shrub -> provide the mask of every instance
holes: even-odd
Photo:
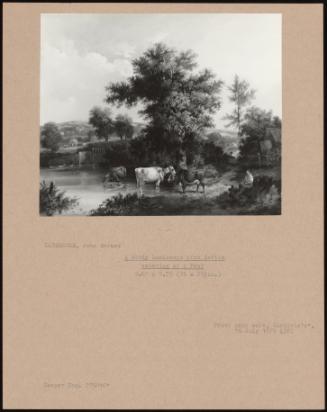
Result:
[[[126,167],[133,164],[133,158],[131,154],[130,143],[129,141],[114,141],[116,142],[111,142],[107,144],[107,149],[103,157],[103,165],[113,167],[124,165]]]
[[[40,214],[50,216],[52,216],[57,213],[61,214],[65,210],[75,207],[78,203],[78,199],[65,196],[65,192],[58,189],[52,181],[48,185],[44,180],[40,186]]]
[[[51,153],[41,153],[40,156],[40,167],[42,168],[46,167],[72,164],[76,164],[77,162],[77,157],[76,153],[53,153],[49,152]]]
[[[98,208],[91,211],[90,214],[92,216],[102,216],[123,215],[130,214],[136,205],[138,204],[139,200],[136,193],[123,195],[120,193],[115,196],[104,201]]]
[[[152,214],[160,208],[160,203],[158,206],[158,201],[155,199],[147,197],[138,198],[137,193],[131,193],[124,195],[120,193],[115,196],[104,201],[98,208],[91,211],[90,214],[92,216],[110,216],[133,215],[147,215]]]
[[[224,153],[224,152],[222,148],[223,147],[217,146],[214,142],[211,141],[207,142],[202,143],[201,154],[204,164],[210,164],[215,166],[217,170],[224,171],[227,167],[229,163],[230,156]]]
[[[210,164],[209,164],[205,166],[204,171],[204,177],[209,178],[215,178],[219,177],[219,173],[216,167]]]
[[[241,185],[238,187],[232,186],[229,190],[218,197],[217,200],[222,208],[244,207],[260,211],[260,209],[266,209],[267,211],[273,208],[278,212],[280,207],[281,189],[281,184],[280,180],[275,180],[271,177],[267,176],[259,176],[254,179],[253,186],[248,188]]]

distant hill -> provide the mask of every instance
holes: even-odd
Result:
[[[87,121],[65,121],[67,122],[56,123],[62,135],[64,145],[70,145],[73,141],[75,145],[78,142],[84,142],[97,140],[93,127]],[[225,152],[237,157],[239,143],[239,139],[235,130],[231,130],[210,128],[206,130],[204,134],[204,139],[214,142],[217,146],[221,146]],[[134,138],[138,135],[145,124],[140,122],[133,122],[134,130]],[[113,134],[109,140],[116,140],[120,138]]]
[[[220,134],[223,138],[227,139],[228,138],[232,140],[236,140],[238,141],[239,139],[235,130],[224,129],[220,129],[213,128],[205,130],[207,135],[209,135],[208,134],[216,132]]]
[[[58,123],[57,125],[62,135],[63,139],[64,142],[68,142],[72,140],[72,139],[76,139],[81,141],[85,141],[89,139],[90,135],[91,132],[92,135],[93,128],[88,122],[80,121],[68,121],[66,122]]]
[[[88,141],[95,137],[94,129],[88,122],[84,121],[67,121],[65,122],[56,123],[62,135],[64,145],[65,144],[70,144],[73,140],[82,141]],[[138,134],[144,125],[139,122],[134,122],[134,136]],[[114,140],[118,138],[118,136],[114,135],[110,139]]]

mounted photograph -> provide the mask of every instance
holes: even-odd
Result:
[[[282,19],[279,13],[261,14],[196,13],[54,14],[41,14],[40,123],[40,216],[73,216],[252,215],[281,215],[282,78]]]

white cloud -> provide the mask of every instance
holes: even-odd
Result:
[[[41,35],[41,124],[46,121],[87,120],[90,108],[95,105],[104,105],[105,87],[109,82],[124,80],[132,74],[131,59],[140,55],[152,43],[162,41],[173,47],[180,49],[193,49],[198,55],[199,68],[208,67],[216,73],[219,78],[230,84],[235,73],[249,81],[257,91],[256,105],[266,109],[272,109],[276,114],[281,115],[281,16],[276,14],[98,14],[42,14]],[[222,117],[230,109],[225,88],[223,94],[223,109],[214,117],[219,128],[223,126]],[[137,109],[132,109],[130,113],[137,119]]]
[[[87,119],[90,108],[94,105],[103,105],[103,101],[105,97],[105,86],[111,81],[121,80],[132,74],[132,69],[130,61],[126,59],[116,59],[111,62],[104,56],[95,52],[91,52],[81,56],[73,46],[69,43],[69,47],[65,47],[61,50],[46,44],[42,49],[41,88],[41,123],[51,120],[56,121]]]

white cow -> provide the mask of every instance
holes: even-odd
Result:
[[[168,181],[171,182],[174,180],[176,174],[175,170],[173,166],[169,166],[165,168],[159,167],[139,167],[135,169],[136,180],[137,184],[138,195],[143,195],[143,187],[145,183],[155,183],[155,187],[156,191],[160,191],[160,185],[166,176],[168,176]]]

